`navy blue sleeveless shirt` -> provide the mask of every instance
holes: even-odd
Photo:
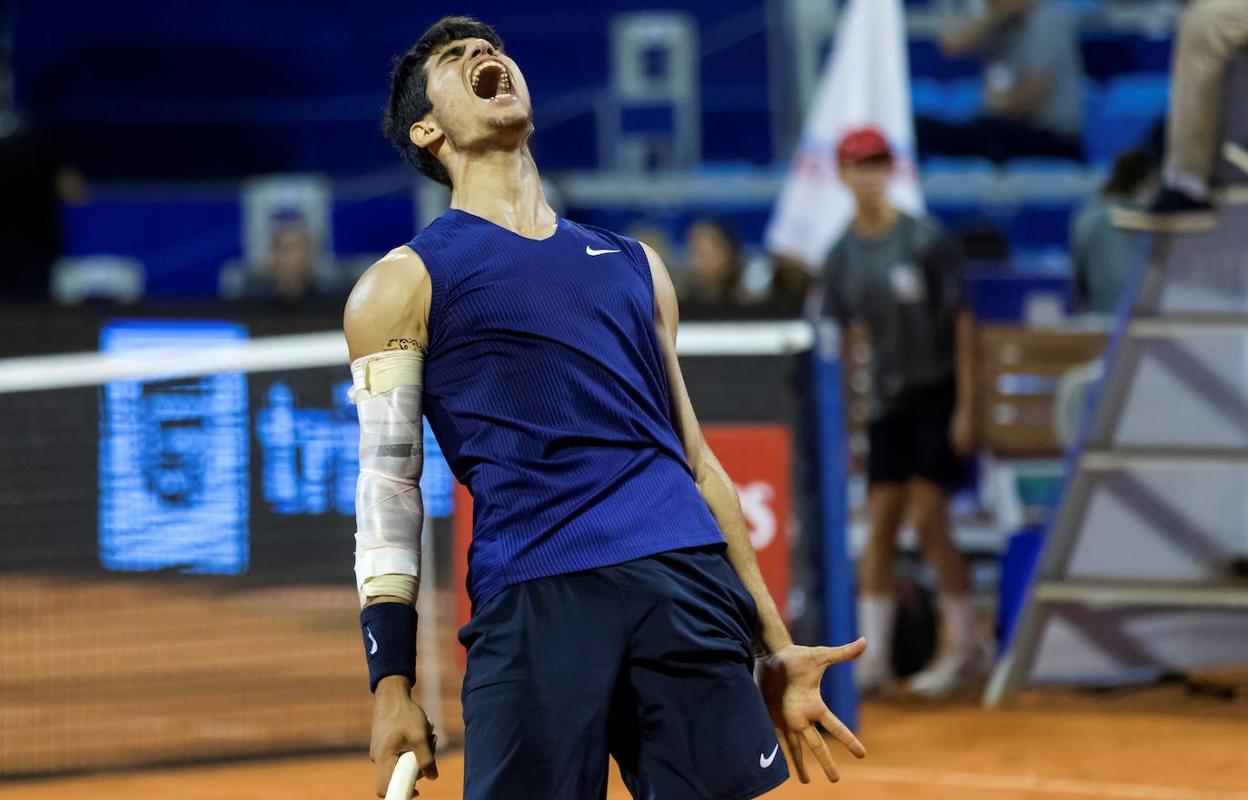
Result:
[[[722,534],[696,486],[672,422],[666,370],[656,332],[653,288],[646,255],[636,241],[560,218],[554,235],[542,241],[529,239],[467,212],[451,209],[409,243],[427,267],[432,286],[422,408],[453,472],[474,497],[473,538],[469,554],[468,591],[476,608],[504,587],[523,581],[615,564],[673,549],[723,542]]]

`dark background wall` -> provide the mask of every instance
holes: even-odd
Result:
[[[256,2],[137,0],[121,3],[21,0],[11,9],[17,105],[53,134],[69,158],[94,179],[188,178],[217,180],[261,172],[310,170],[345,176],[396,165],[395,156],[377,130],[392,56],[405,50],[428,25],[445,13],[472,13],[496,25],[527,76],[539,117],[538,158],[548,167],[591,167],[594,156],[593,94],[608,78],[608,23],[611,15],[632,9],[684,9],[694,14],[704,35],[727,22],[734,30],[755,31],[703,61],[705,126],[718,132],[707,140],[707,156],[752,154],[763,161],[771,157],[767,141],[741,143],[738,136],[766,130],[766,53],[763,44],[764,6],[756,0],[680,0],[659,4],[643,0],[572,4],[558,0],[529,0],[523,3],[482,0],[468,4],[320,0]]]

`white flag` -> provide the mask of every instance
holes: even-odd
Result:
[[[877,127],[888,139],[896,160],[897,172],[890,187],[890,198],[899,209],[914,214],[922,213],[924,205],[915,165],[914,131],[909,85],[906,37],[902,0],[850,0],[838,29],[835,45],[822,76],[783,190],[766,232],[766,244],[771,253],[795,258],[816,270],[853,216],[853,199],[838,177],[835,150],[842,136],[849,130],[865,126]]]

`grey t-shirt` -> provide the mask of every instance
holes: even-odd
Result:
[[[1081,304],[1086,310],[1099,313],[1114,313],[1129,276],[1145,261],[1147,239],[1142,233],[1117,227],[1112,222],[1113,210],[1118,207],[1132,207],[1132,203],[1098,196],[1087,204],[1077,215],[1072,226],[1072,255]]]
[[[861,321],[868,330],[872,346],[873,418],[882,415],[904,402],[906,391],[955,380],[955,318],[963,303],[961,257],[957,247],[934,220],[902,215],[891,231],[878,239],[865,239],[850,228],[833,247],[822,267],[824,315],[837,318],[843,325]]]
[[[1071,13],[1051,0],[1038,0],[1031,9],[992,28],[983,42],[981,50],[985,63],[985,92],[997,88],[1008,89],[1026,74],[1043,74],[1051,77],[1052,87],[1047,102],[1036,110],[1030,121],[1045,128],[1070,136],[1078,136],[1082,129],[1083,107],[1083,68],[1079,43],[1077,22]]]

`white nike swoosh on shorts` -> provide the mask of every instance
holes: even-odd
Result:
[[[771,754],[767,756],[760,754],[759,763],[761,768],[767,768],[771,766],[778,752],[779,745],[777,743]]]

